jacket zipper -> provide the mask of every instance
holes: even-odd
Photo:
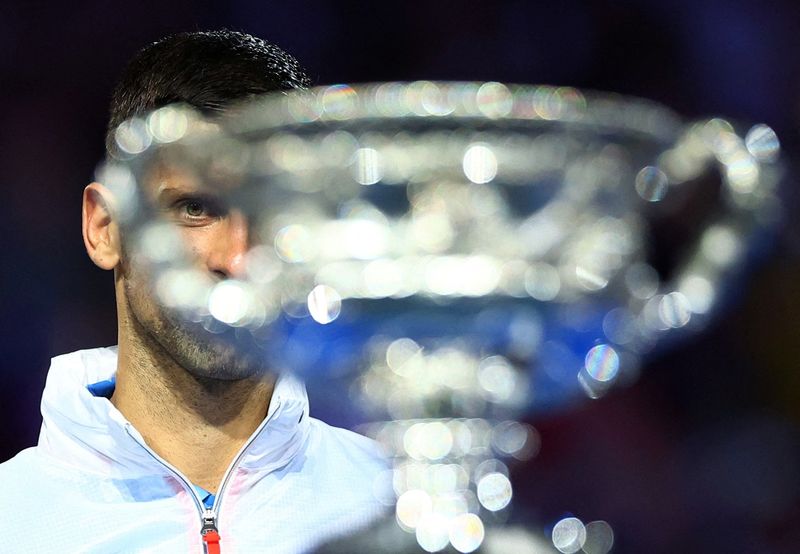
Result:
[[[216,524],[216,517],[213,510],[206,509],[202,514],[203,524],[201,528],[201,533],[202,539],[205,545],[206,554],[221,554],[220,549],[220,538]]]
[[[178,470],[163,459],[144,442],[138,440],[131,431],[132,423],[127,423],[125,427],[127,434],[160,464],[168,469],[182,484],[192,497],[197,507],[201,521],[201,537],[205,547],[206,554],[221,554],[220,545],[220,537],[217,526],[222,495],[229,481],[231,476],[249,447],[261,433],[280,408],[280,399],[276,399],[276,406],[271,415],[264,419],[254,433],[242,447],[225,473],[220,486],[215,495],[211,510],[204,507],[201,499],[187,478]]]

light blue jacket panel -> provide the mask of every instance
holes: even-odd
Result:
[[[0,520],[0,532],[10,553],[128,552],[202,553],[201,525],[204,508],[190,481],[151,451],[138,432],[106,398],[92,396],[86,385],[111,378],[116,370],[116,348],[103,348],[76,352],[53,359],[42,401],[43,423],[38,445],[23,451],[0,466],[0,488],[5,514]],[[231,465],[217,493],[213,511],[219,529],[221,553],[305,553],[324,542],[366,526],[385,514],[391,486],[387,464],[374,442],[355,433],[330,426],[308,416],[308,399],[302,384],[289,375],[279,377],[266,418]]]

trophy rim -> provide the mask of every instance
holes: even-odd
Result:
[[[563,125],[573,129],[628,134],[640,140],[644,138],[667,144],[674,142],[684,130],[687,122],[673,110],[658,102],[640,97],[565,86],[526,84],[506,84],[494,81],[434,81],[420,80],[322,85],[303,90],[273,92],[253,97],[233,108],[223,120],[223,125],[230,134],[246,137],[256,134],[332,125],[340,128],[385,122],[443,126],[449,122],[460,127],[496,125],[504,130],[511,126],[521,129],[544,126],[555,127]]]

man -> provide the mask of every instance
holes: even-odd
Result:
[[[102,183],[92,183],[83,191],[83,239],[90,258],[98,267],[114,271],[119,347],[80,351],[53,359],[42,401],[43,424],[38,444],[0,466],[4,514],[0,520],[2,552],[214,552],[303,552],[374,522],[383,511],[373,491],[385,467],[373,442],[309,417],[307,396],[301,383],[287,374],[276,378],[261,361],[225,343],[198,337],[189,326],[156,301],[149,273],[126,243],[125,229],[118,226],[114,195]],[[305,88],[309,80],[294,58],[264,41],[241,33],[224,31],[174,35],[145,48],[130,63],[112,97],[109,136],[121,121],[173,102],[185,102],[208,114],[220,113],[230,104],[264,92]],[[158,176],[157,202],[168,191],[163,213],[179,230],[197,265],[213,280],[238,276],[251,241],[247,220],[241,213],[213,208],[193,193],[185,178],[164,168]]]

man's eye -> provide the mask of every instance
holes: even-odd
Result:
[[[219,217],[223,214],[223,210],[211,201],[197,198],[189,198],[180,200],[173,204],[172,208],[176,217],[190,221],[199,221]]]
[[[184,209],[186,214],[192,217],[201,217],[206,214],[206,206],[202,202],[198,201],[189,201],[184,204]]]

